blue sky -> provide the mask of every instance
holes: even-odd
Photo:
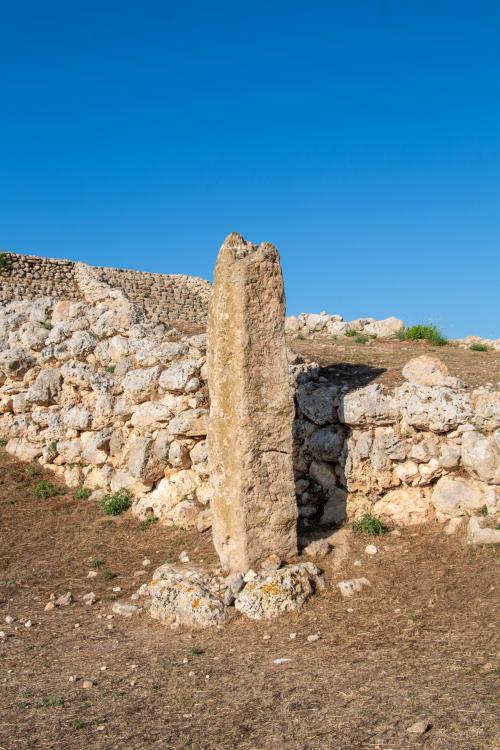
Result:
[[[210,278],[219,244],[234,229],[253,241],[271,240],[282,253],[289,313],[325,310],[348,317],[397,315],[409,323],[435,321],[449,337],[474,333],[500,338],[500,2],[401,0],[205,2],[28,2],[0,3],[0,248],[149,271],[188,273]]]

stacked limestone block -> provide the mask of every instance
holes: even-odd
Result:
[[[492,388],[468,389],[459,379],[448,376],[446,368],[439,360],[424,356],[411,361],[402,371],[408,382],[390,391],[376,382],[356,390],[349,390],[349,386],[332,384],[316,369],[308,370],[298,366],[296,399],[297,417],[295,424],[295,467],[299,514],[304,524],[338,522],[366,511],[384,516],[400,525],[417,524],[436,517],[444,521],[456,516],[477,514],[495,516],[500,510],[500,393]]]
[[[204,527],[208,525],[206,509],[209,498],[206,447],[207,392],[202,373],[205,365],[205,336],[173,337],[163,325],[155,326],[145,319],[142,309],[130,303],[123,293],[86,274],[78,282],[86,297],[84,302],[40,298],[36,300],[4,303],[0,308],[0,434],[8,440],[7,451],[23,460],[37,460],[73,487],[85,486],[106,491],[128,489],[137,499],[136,511],[140,518],[155,511],[164,523],[190,527],[201,517]]]

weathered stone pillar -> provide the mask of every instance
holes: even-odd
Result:
[[[212,511],[214,544],[224,569],[233,572],[244,572],[273,552],[285,559],[296,554],[296,522],[297,516],[292,459],[292,426],[294,415],[293,397],[289,379],[284,332],[285,302],[282,276],[278,252],[272,244],[253,245],[234,232],[227,237],[220,250],[216,266],[208,319],[208,376],[210,400],[208,439],[210,468],[213,491]]]

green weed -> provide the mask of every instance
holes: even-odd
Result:
[[[89,488],[81,486],[77,491],[76,491],[74,496],[75,500],[85,500],[89,498],[91,494],[91,490]]]
[[[409,327],[406,327],[397,332],[395,336],[400,340],[408,340],[412,341],[417,340],[424,340],[436,346],[441,346],[447,343],[447,341],[436,326],[431,324],[427,325],[420,324]]]
[[[35,495],[39,498],[43,499],[47,499],[60,493],[60,489],[48,481],[44,480],[37,484],[33,491]]]
[[[101,507],[106,514],[115,516],[119,515],[128,509],[131,504],[131,495],[129,491],[123,489],[111,495],[105,495],[101,501]]]
[[[387,533],[388,528],[384,521],[368,512],[366,512],[358,519],[352,522],[351,527],[354,532],[370,536],[379,536]]]

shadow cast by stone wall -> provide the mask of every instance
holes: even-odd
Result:
[[[309,367],[304,363],[297,363],[296,368],[296,385],[294,394],[296,414],[293,433],[294,449],[294,469],[298,510],[298,535],[316,538],[327,536],[345,521],[347,514],[347,489],[344,469],[348,454],[350,428],[342,423],[340,415],[343,398],[349,393],[370,384],[385,372],[385,368],[379,368],[364,364],[340,363],[324,367]]]

